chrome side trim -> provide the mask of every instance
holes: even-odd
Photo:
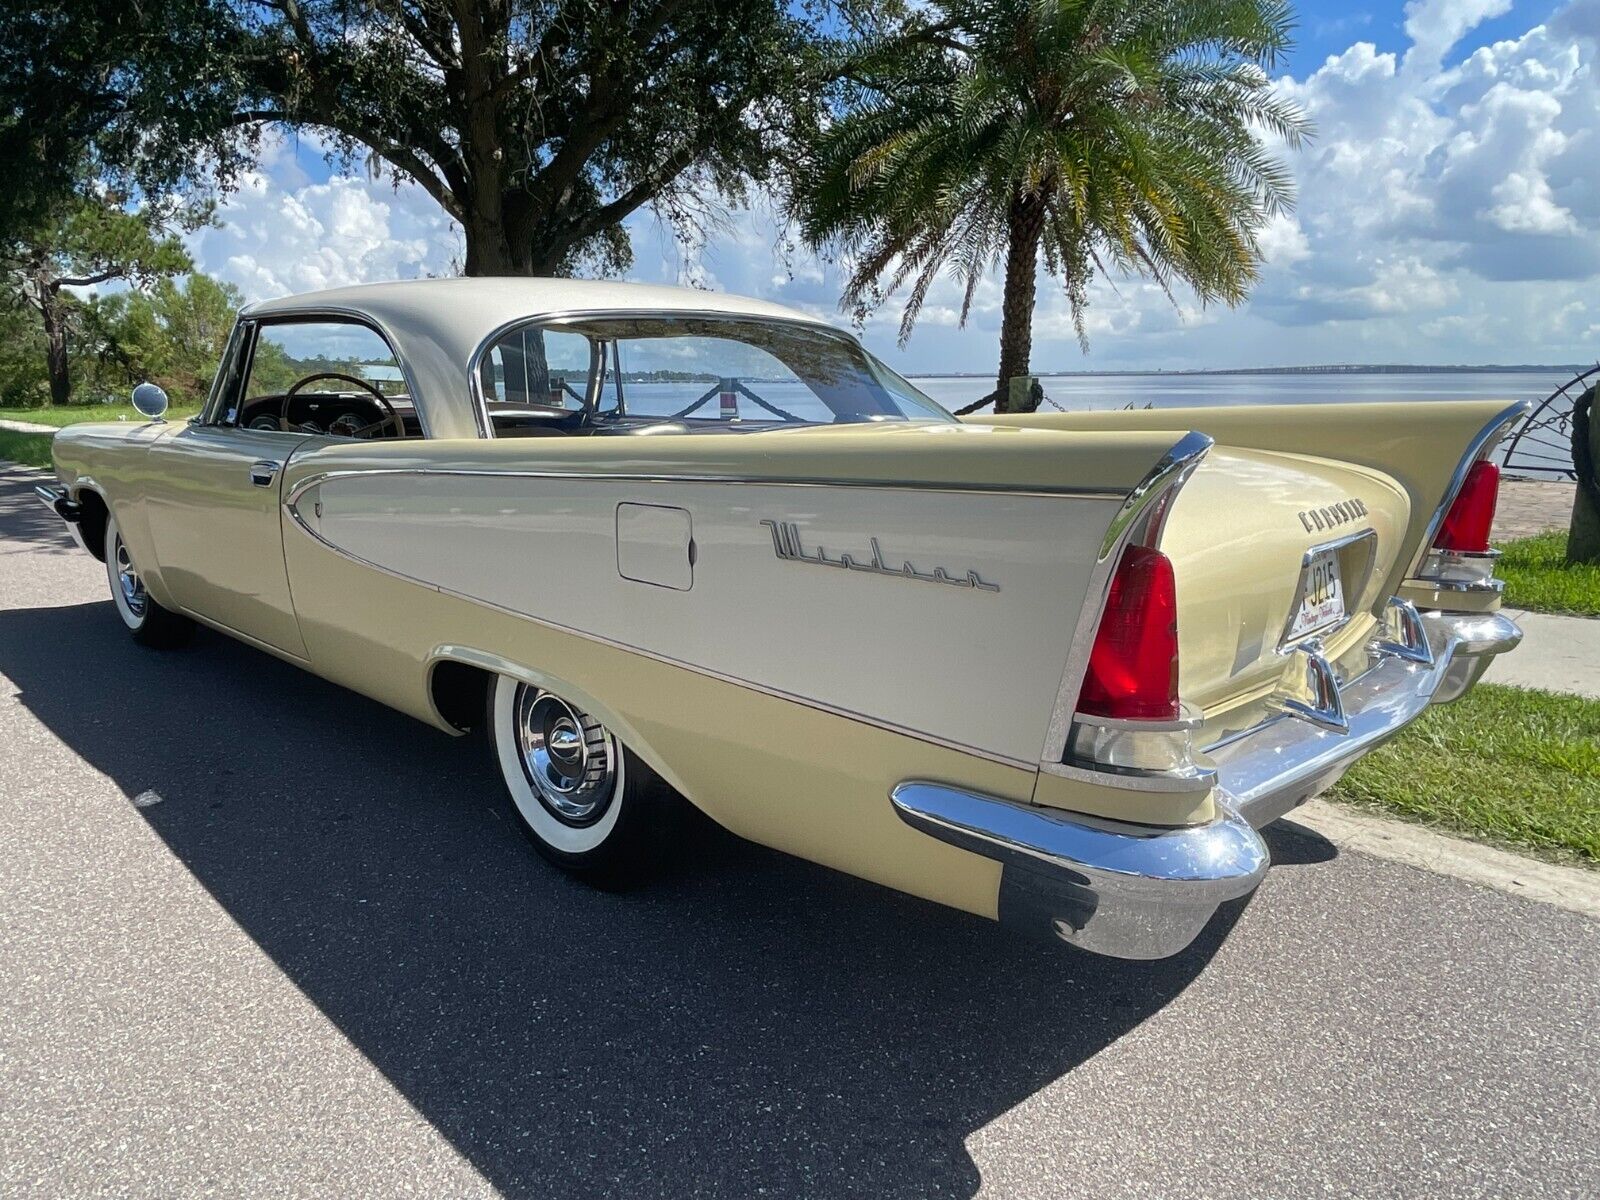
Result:
[[[1515,422],[1527,416],[1535,404],[1531,401],[1519,401],[1505,408],[1480,430],[1471,442],[1458,464],[1444,493],[1430,520],[1408,573],[1408,578],[1416,572],[1419,564],[1432,546],[1439,529],[1473,465],[1490,454],[1498,442]]]
[[[1030,772],[1036,771],[1037,764],[944,738],[810,697],[803,696],[699,665],[622,641],[537,616],[399,572],[352,553],[321,536],[303,518],[293,502],[310,486],[304,482],[283,505],[293,524],[318,543],[340,557],[390,577],[532,623],[546,629],[573,636],[775,698],[857,722],[929,744]],[[435,657],[446,657],[442,650]]]
[[[1002,495],[1111,501],[1125,498],[1127,491],[1065,487],[1045,490],[1005,486],[951,486],[933,482],[895,481],[842,481],[804,477],[759,478],[705,474],[670,474],[593,470],[477,470],[455,467],[399,467],[385,468],[331,470],[308,476],[297,484],[285,503],[291,503],[309,488],[336,479],[396,475],[581,480],[599,483],[614,482],[671,484],[678,483],[708,483],[752,486],[837,488],[851,490],[934,492],[943,494]]]
[[[1261,882],[1270,861],[1260,836],[1231,811],[1206,825],[1167,830],[1076,820],[1061,813],[921,781],[907,781],[894,788],[889,799],[897,815],[910,826],[941,841],[997,861],[1002,867],[998,914],[1001,922],[1024,932],[1057,938],[1089,951],[1142,961],[1169,956],[1189,945],[1222,903],[1249,893]]]
[[[1158,540],[1166,503],[1186,481],[1212,447],[1215,440],[1204,434],[1192,431],[1180,438],[1150,469],[1140,483],[1127,493],[1122,507],[1113,518],[1102,541],[1099,558],[1092,569],[1041,752],[1041,765],[1053,772],[1076,778],[1081,768],[1055,771],[1064,759],[1074,713],[1095,634],[1105,606],[1111,578],[1123,548],[1139,533],[1152,543]],[[1121,777],[1098,779],[1128,787]],[[1090,779],[1099,778],[1100,772],[1088,772]]]

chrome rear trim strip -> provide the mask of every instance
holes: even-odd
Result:
[[[399,475],[428,476],[581,480],[599,483],[616,482],[663,484],[704,483],[750,486],[839,488],[848,490],[911,491],[922,493],[999,495],[1110,501],[1123,500],[1130,494],[1124,490],[1066,487],[1042,489],[994,485],[954,486],[920,481],[847,481],[794,477],[758,478],[709,474],[550,470],[477,470],[449,467],[400,467],[326,471],[308,477],[296,484],[285,503],[291,503],[311,487],[334,479]]]

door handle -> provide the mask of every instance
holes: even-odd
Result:
[[[250,481],[257,487],[270,487],[274,482],[276,475],[282,464],[276,461],[266,460],[261,460],[252,464],[250,468]]]

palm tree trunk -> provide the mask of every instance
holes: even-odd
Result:
[[[1000,356],[996,387],[995,412],[1031,411],[1035,403],[1023,398],[1013,408],[1010,393],[1010,379],[1030,372],[1032,320],[1036,294],[1037,257],[1045,216],[1045,205],[1038,193],[1019,193],[1013,195],[1008,214],[1009,236],[1003,299]]]

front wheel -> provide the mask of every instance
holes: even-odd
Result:
[[[651,873],[671,812],[670,793],[663,781],[595,719],[556,693],[498,675],[488,697],[488,724],[495,754],[519,824],[543,858],[604,888],[628,887]]]
[[[150,597],[113,518],[108,516],[105,533],[105,564],[112,597],[119,616],[136,642],[155,648],[175,648],[188,642],[194,633],[194,623],[186,617],[167,610]]]

